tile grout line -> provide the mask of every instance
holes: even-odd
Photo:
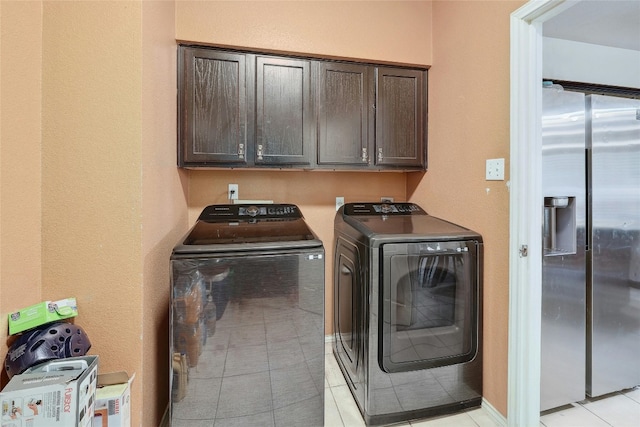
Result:
[[[637,400],[628,395],[630,393],[634,391],[635,390],[640,390],[640,386],[637,386],[637,388],[634,388],[629,390],[625,393],[626,392],[621,392],[620,394],[640,406],[640,401]]]
[[[616,392],[604,398],[595,400],[596,401],[590,401],[586,403],[591,403],[596,402],[599,400],[606,400],[616,396],[622,396],[628,399],[637,404],[640,411],[640,403],[629,397],[625,393],[621,392]],[[615,427],[614,424],[603,418],[595,412],[591,411],[587,405],[580,402],[578,402],[579,405],[591,414],[601,420],[605,423],[610,426]]]
[[[597,414],[593,412],[583,405],[580,405],[591,414],[597,418],[602,421],[609,426],[611,426],[613,427],[613,424],[612,424]]]
[[[332,398],[338,414],[340,418],[342,426],[343,427],[345,427],[345,422],[341,410],[340,412],[340,408],[333,393],[332,387],[329,387],[330,392],[331,394],[331,398]]]

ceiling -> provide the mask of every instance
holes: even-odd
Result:
[[[548,37],[625,49],[640,51],[640,0],[583,0],[547,21],[543,25],[543,36]]]

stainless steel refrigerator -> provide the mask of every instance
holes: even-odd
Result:
[[[554,85],[543,89],[542,162],[542,177],[544,220],[542,227],[543,251],[542,273],[541,378],[541,411],[581,400],[640,385],[640,241],[640,100],[613,96],[591,95],[569,91]]]

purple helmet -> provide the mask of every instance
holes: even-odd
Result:
[[[5,369],[9,378],[16,374],[20,374],[28,368],[47,361],[85,355],[91,347],[91,342],[82,328],[71,323],[59,322],[43,325],[23,333],[11,346],[5,358]]]

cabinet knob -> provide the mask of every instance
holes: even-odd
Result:
[[[262,145],[258,145],[257,150],[257,160],[263,160],[263,147]]]
[[[244,156],[244,144],[240,143],[238,147],[238,156],[239,158],[243,158]]]

